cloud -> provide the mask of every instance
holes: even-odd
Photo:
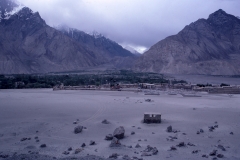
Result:
[[[171,35],[176,34],[187,25],[195,21],[200,18],[207,18],[209,14],[221,8],[228,13],[238,16],[240,15],[240,9],[239,11],[240,1],[238,0],[163,0],[18,0],[22,3],[34,10],[39,12],[43,19],[51,26],[55,26],[61,24],[65,24],[71,27],[87,32],[96,31],[121,44],[128,45],[138,48],[148,48],[157,42]]]

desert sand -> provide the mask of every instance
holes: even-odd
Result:
[[[51,89],[24,89],[22,90],[0,90],[0,155],[2,155],[2,159],[11,159],[12,154],[18,155],[22,154],[31,155],[45,155],[53,157],[57,159],[71,157],[83,157],[89,155],[95,155],[100,157],[107,158],[114,153],[119,154],[118,159],[123,159],[125,154],[131,158],[136,157],[140,159],[152,160],[167,159],[175,160],[184,159],[208,159],[201,156],[207,155],[209,160],[216,157],[220,154],[226,159],[236,160],[240,158],[240,95],[228,96],[230,95],[215,95],[204,93],[198,93],[202,97],[184,97],[179,94],[175,95],[170,95],[165,91],[160,92],[160,95],[145,95],[141,93],[122,91],[53,91]],[[122,147],[112,148],[109,147],[111,141],[103,140],[107,134],[113,134],[113,132],[118,126],[123,126],[125,130],[125,138],[120,141]],[[162,113],[162,123],[158,124],[148,124],[142,123],[144,112],[158,112]],[[149,145],[158,149],[158,154],[150,156],[141,156],[142,152]],[[85,127],[82,132],[78,134],[74,134],[74,127],[81,125]],[[75,149],[80,148],[83,143],[87,144],[80,153],[74,154]],[[172,126],[174,132],[166,132],[167,126]],[[217,149],[217,154],[213,157],[208,154]],[[102,124],[103,119],[109,120],[110,124]],[[71,146],[72,148],[68,155],[62,153],[68,150]],[[176,146],[183,141],[186,145],[181,147]],[[209,131],[209,126],[215,126],[214,131]],[[96,145],[89,145],[91,140],[95,141]],[[173,145],[177,150],[169,150]],[[142,147],[134,148],[138,143]],[[43,144],[47,145],[43,148],[39,147]],[[8,155],[8,158],[3,158],[3,155]],[[151,98],[151,102],[144,101]],[[72,123],[77,120],[77,124]],[[131,132],[136,132],[132,136]],[[196,146],[187,145],[188,143]],[[199,131],[202,129],[203,133]]]

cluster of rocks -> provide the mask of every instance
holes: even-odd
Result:
[[[31,140],[30,136],[29,138],[23,137],[25,138],[23,138],[19,141],[22,141]]]
[[[73,121],[73,124],[78,124],[79,123],[79,119],[75,120],[77,121]]]
[[[141,155],[142,156],[149,156],[156,155],[158,153],[158,149],[155,147],[151,147],[149,144],[145,150],[144,149]]]
[[[209,153],[209,156],[213,157],[213,155],[216,159],[216,157],[219,158],[224,158],[224,155],[222,154],[218,154],[218,152],[217,154],[218,150],[213,150],[213,151]],[[204,155],[203,154],[203,156],[204,156]],[[207,158],[207,157],[206,156],[206,158]]]
[[[210,132],[213,132],[217,127],[218,129],[218,125],[216,121],[215,124],[216,125],[210,126],[208,127]]]
[[[197,131],[197,134],[204,133],[204,130],[203,129],[199,129],[201,130]]]
[[[84,142],[81,146],[81,148],[76,148],[74,151],[72,147],[70,147],[65,151],[62,152],[62,154],[67,155],[69,155],[71,151],[72,153],[72,150],[74,154],[77,154],[83,151],[85,149],[83,148],[87,146],[86,145]],[[96,145],[96,142],[92,140],[89,142],[89,145]]]
[[[176,133],[181,131],[177,130],[176,130],[171,127],[173,126],[168,126],[166,130],[166,131],[170,133],[171,132]]]

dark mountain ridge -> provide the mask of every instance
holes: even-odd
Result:
[[[152,46],[140,59],[136,62],[135,69],[142,71],[149,71],[173,74],[199,74],[222,75],[227,75],[240,74],[239,61],[240,63],[240,20],[236,17],[232,15],[228,14],[224,11],[220,9],[210,15],[208,19],[200,19],[195,22],[188,25],[181,31],[176,35],[168,37]]]
[[[0,32],[0,74],[7,74],[30,73],[38,73],[55,72],[79,70],[83,68],[97,66],[111,63],[114,66],[118,66],[122,67],[122,63],[118,63],[118,57],[132,57],[132,54],[122,48],[123,49],[116,50],[111,56],[112,50],[108,51],[101,48],[101,45],[94,48],[89,45],[55,29],[47,25],[38,12],[34,13],[31,9],[25,7],[15,13],[11,13],[18,5],[10,0],[0,0],[1,11]],[[119,48],[119,44],[115,44],[116,48]],[[105,44],[102,41],[102,46]],[[9,12],[2,12],[3,10]]]

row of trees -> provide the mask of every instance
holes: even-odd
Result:
[[[63,83],[66,86],[71,85],[69,86],[90,85],[96,85],[98,86],[103,84],[122,83],[126,83],[130,84],[137,83],[168,83],[168,80],[164,78],[161,74],[150,73],[132,72],[133,71],[119,70],[121,71],[109,72],[105,72],[94,74],[89,73],[69,74],[51,74],[31,75],[27,74],[11,75],[0,75],[0,89],[26,88],[51,88],[56,85]],[[175,81],[172,83],[177,83],[180,81]],[[182,81],[180,82],[184,82],[186,81]]]

